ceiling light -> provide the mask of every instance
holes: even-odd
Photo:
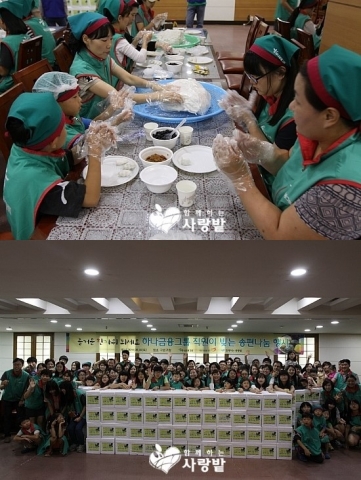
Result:
[[[77,331],[82,331],[82,328],[77,328]]]
[[[70,328],[72,326],[70,324],[66,324],[65,327]]]
[[[296,269],[295,269],[291,271],[291,275],[296,277],[301,276],[307,273],[307,270],[303,268],[298,268]]]
[[[336,321],[331,321],[331,324],[339,324],[339,321],[335,320]]]
[[[51,320],[50,323],[58,323],[58,321],[56,320]]]
[[[84,270],[84,273],[89,276],[95,276],[99,275],[99,271],[95,269],[91,268],[89,268]]]
[[[316,326],[317,329],[320,329],[324,327],[321,325]]]
[[[243,320],[239,320],[235,323],[240,324],[244,323],[243,322]]]
[[[312,330],[308,329],[303,330],[306,332],[310,332]]]
[[[152,331],[156,331],[158,329],[154,328],[151,328]]]
[[[144,319],[143,321],[142,319],[142,323],[148,323],[148,320]]]
[[[236,324],[231,325],[232,328],[236,328],[239,326]]]
[[[233,331],[233,328],[228,328],[227,330],[229,331]]]
[[[148,324],[145,326],[150,328],[154,326],[151,324]]]
[[[8,331],[12,331],[12,328],[11,327],[7,327],[6,330]]]

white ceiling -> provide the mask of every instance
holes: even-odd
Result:
[[[361,334],[361,248],[358,243],[333,242],[133,242],[2,242],[0,272],[0,333],[10,326],[16,332],[56,332],[73,331],[80,327],[85,331],[112,332],[140,332],[149,331],[140,319],[148,318],[159,332],[187,332],[204,331],[224,333],[237,320],[245,321],[234,331],[274,333],[303,333],[305,328],[310,328],[312,333]],[[290,270],[301,266],[307,269],[307,276],[296,278],[290,277]],[[99,277],[87,277],[82,273],[86,267],[96,267],[100,272]],[[339,320],[339,325],[332,325],[330,320]],[[50,319],[58,319],[58,324],[51,324]],[[323,325],[323,329],[316,329],[316,325]]]

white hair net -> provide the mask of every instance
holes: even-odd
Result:
[[[55,71],[51,71],[53,72],[48,72],[39,77],[35,83],[32,91],[35,93],[40,93],[49,92],[53,94],[55,100],[58,100],[60,94],[70,90],[75,90],[78,85],[78,80],[73,76],[67,73]]]

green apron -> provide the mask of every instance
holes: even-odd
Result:
[[[297,28],[299,28],[303,30],[305,25],[308,21],[312,21],[311,17],[300,12],[296,19],[294,25],[291,29],[291,38],[297,39]],[[319,37],[316,33],[314,34],[313,35],[313,41],[315,50],[318,50],[320,45],[321,39],[320,35]]]
[[[2,43],[7,46],[12,56],[14,65],[13,64],[13,68],[9,71],[8,75],[4,77],[0,77],[0,94],[5,92],[14,85],[14,80],[13,82],[12,74],[17,71],[18,55],[20,45],[23,40],[29,39],[28,35],[22,34],[18,35],[9,35],[3,38]]]
[[[3,197],[6,207],[7,218],[10,224],[13,235],[16,239],[23,240],[30,239],[35,227],[37,212],[42,201],[47,192],[53,188],[57,184],[61,183],[69,171],[69,166],[67,158],[63,150],[53,154],[41,152],[35,152],[13,145],[11,151],[5,174],[4,191]]]
[[[74,117],[71,119],[67,116],[65,126],[67,135],[65,143],[63,146],[64,149],[71,149],[78,138],[85,134],[85,127],[81,119],[81,118]]]
[[[300,135],[294,146],[291,157],[282,167],[277,174],[272,186],[272,197],[273,201],[282,211],[292,204],[308,190],[321,182],[327,184],[341,182],[361,188],[361,171],[360,167],[361,149],[361,133],[356,131],[350,135],[338,144],[330,151],[323,154],[317,163],[307,162],[309,165],[304,165],[300,142],[304,140]]]
[[[56,45],[55,39],[50,31],[48,26],[42,19],[35,17],[31,17],[28,19],[24,19],[25,24],[31,29],[35,36],[42,36],[42,59],[46,58],[49,62],[52,67],[55,63],[55,57],[52,51],[55,49]]]
[[[112,60],[109,55],[105,60],[101,60],[93,56],[88,50],[84,48],[77,53],[70,68],[70,74],[78,78],[90,76],[98,78],[108,84],[112,86],[114,81],[111,71],[111,64]],[[101,113],[98,103],[104,100],[103,98],[94,94],[90,98],[83,103],[80,112],[81,117],[93,119]]]
[[[312,455],[316,456],[321,454],[321,442],[319,436],[319,431],[315,428],[309,428],[303,425],[299,426],[301,427],[296,428],[296,432],[301,436],[301,440],[304,446],[309,449]]]

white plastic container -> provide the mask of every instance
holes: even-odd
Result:
[[[202,429],[202,441],[216,441],[217,439],[217,431],[216,427],[212,428],[213,427],[205,427],[203,424]]]
[[[247,407],[247,395],[238,393],[237,395],[234,395],[231,397],[232,401],[232,409],[235,410],[239,410],[246,409]]]
[[[219,393],[216,398],[217,402],[217,409],[222,409],[231,410],[232,408],[232,396],[228,394]]]
[[[199,426],[188,426],[187,429],[187,440],[193,442],[191,441],[201,442],[202,440],[202,428],[199,424]]]
[[[254,427],[248,427],[247,430],[247,443],[251,443],[250,444],[254,443],[261,444],[262,442],[262,435],[261,426],[260,428]]]
[[[173,412],[173,425],[178,426],[183,425],[181,426],[188,425],[188,412],[185,410],[178,410]]]
[[[159,425],[171,425],[173,420],[173,418],[172,411],[170,410],[166,411],[168,410],[158,410],[158,421]]]
[[[232,442],[235,443],[244,443],[245,445],[247,438],[247,427],[233,427],[232,425]]]
[[[115,438],[115,432],[116,424],[109,424],[105,425],[102,425],[101,428],[101,437],[104,438]]]
[[[232,411],[231,418],[231,423],[233,427],[240,426],[246,426],[247,424],[247,412],[245,409],[243,410]]]
[[[232,416],[231,411],[219,411],[221,412],[217,412],[217,425],[222,425],[231,426],[232,418]]]
[[[100,438],[101,436],[101,424],[99,423],[88,422],[87,425],[87,438]]]
[[[202,410],[191,410],[188,415],[188,421],[189,425],[201,425],[202,423]]]
[[[91,391],[87,391],[86,394],[86,404],[87,408],[90,407],[99,407],[100,409],[100,392]]]
[[[92,423],[96,422],[100,423],[100,408],[94,407],[90,407],[86,408],[86,418],[87,422],[92,422]]]
[[[135,410],[129,410],[129,423],[131,427],[131,424],[142,424],[144,423],[143,419],[144,421],[143,414],[144,416],[143,410],[137,409],[138,410],[133,409]]]
[[[261,458],[261,444],[252,443],[254,444],[247,443],[246,448],[246,452],[247,458]]]
[[[292,445],[288,446],[277,444],[277,459],[282,460],[292,460]]]
[[[232,440],[232,432],[231,427],[218,426],[217,429],[217,442],[219,443],[223,443],[225,442],[230,443]]]
[[[129,401],[128,405],[130,410],[137,409],[143,409],[144,405],[144,394],[140,394],[133,392],[131,393],[129,397]]]
[[[293,410],[290,409],[286,410],[278,410],[277,413],[277,426],[280,427],[292,427],[293,416],[292,415],[292,411]]]
[[[101,422],[104,423],[115,423],[116,419],[116,412],[113,407],[105,407],[101,409]]]
[[[188,443],[187,442],[188,437],[187,434],[187,430],[188,426],[173,426],[173,443],[182,442]]]
[[[115,439],[115,454],[125,455],[129,455],[129,440],[127,439]]]
[[[231,446],[232,458],[237,458],[241,459],[241,458],[245,459],[247,458],[246,453],[246,444],[241,445],[237,443],[232,443]]]
[[[203,420],[202,422],[204,426],[208,426],[209,427],[218,425],[217,424],[217,414],[216,410],[203,410],[202,417],[203,415]]]
[[[262,444],[261,451],[261,458],[264,459],[277,459],[277,445],[273,444],[275,445],[269,444],[271,445],[266,445]]]
[[[102,438],[100,441],[100,453],[103,454],[114,455],[115,449],[115,439],[113,438]]]
[[[87,438],[86,441],[86,453],[91,454],[100,454],[100,446],[101,438]]]

